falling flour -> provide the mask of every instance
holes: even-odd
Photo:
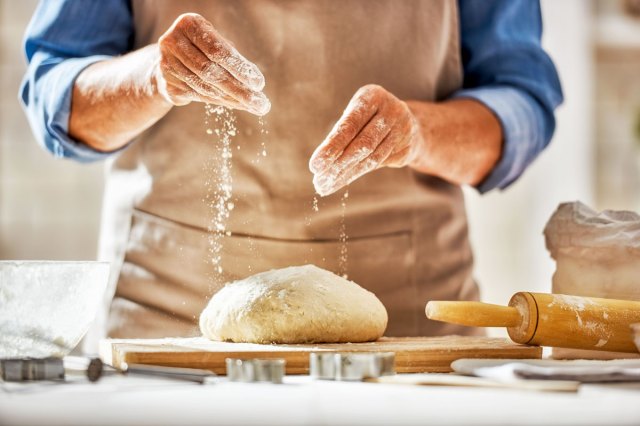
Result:
[[[220,106],[205,104],[205,116],[206,134],[216,139],[216,155],[206,161],[204,167],[206,195],[203,201],[206,205],[210,214],[210,219],[207,224],[207,230],[208,254],[206,262],[213,266],[213,272],[210,276],[210,286],[212,291],[214,286],[218,287],[224,282],[222,260],[223,238],[232,234],[226,227],[230,215],[235,206],[232,197],[232,140],[238,133],[235,116],[229,109]],[[339,240],[340,244],[338,264],[338,272],[341,277],[348,278],[348,238],[345,219],[347,203],[349,194],[348,186],[341,198],[341,213],[339,229]],[[268,134],[264,117],[259,117],[258,121],[260,128],[260,146],[255,163],[267,156],[266,141]],[[312,206],[314,213],[319,211],[317,195],[314,195]],[[253,239],[249,237],[249,252],[255,252],[256,248]],[[247,267],[252,272],[250,262]],[[236,145],[238,151],[240,146]]]
[[[262,157],[266,157],[267,155],[266,144],[266,140],[268,136],[269,132],[266,128],[266,121],[264,117],[263,116],[259,116],[258,121],[260,128],[260,149],[259,153]]]
[[[208,255],[206,261],[213,266],[213,274],[210,278],[211,284],[219,284],[223,283],[222,250],[223,237],[231,235],[230,231],[227,231],[226,226],[230,213],[236,207],[232,199],[232,155],[231,143],[232,139],[237,133],[235,117],[231,111],[225,107],[205,104],[205,115],[206,133],[216,137],[216,155],[206,161],[204,168],[206,178],[205,182],[206,192],[205,202],[210,212],[210,219],[207,225]]]
[[[348,237],[346,229],[346,223],[345,218],[346,214],[347,200],[349,196],[349,191],[347,186],[341,198],[341,207],[340,230],[339,238],[340,244],[339,265],[339,275],[346,279],[348,278],[347,264],[348,256],[348,252],[347,243]]]
[[[345,215],[346,217],[347,200],[349,197],[349,191],[347,186],[341,198],[340,203],[340,212],[339,235],[338,239],[340,244],[338,259],[338,275],[346,279],[348,278],[348,235],[347,233]],[[312,201],[312,208],[313,212],[319,212],[319,208],[318,195],[315,193]],[[311,225],[311,216],[305,216],[305,222],[307,226]],[[322,261],[325,262],[326,260],[323,256]]]
[[[256,158],[250,162],[254,164],[259,164],[262,159],[267,156],[266,141],[269,133],[266,127],[267,126],[265,118],[262,116],[258,116],[258,122],[260,129],[260,146],[256,154]]]
[[[207,160],[204,167],[206,194],[204,201],[208,208],[210,220],[207,225],[208,254],[206,262],[213,266],[213,272],[210,276],[210,291],[224,283],[222,259],[223,240],[225,236],[232,236],[231,232],[226,226],[231,213],[235,206],[232,196],[232,164],[233,152],[232,145],[233,139],[238,133],[235,116],[231,110],[221,106],[205,104],[205,116],[206,134],[215,137],[216,146],[215,155]],[[267,156],[267,141],[268,133],[265,117],[259,116],[258,121],[260,129],[260,146],[255,159],[251,162],[259,163],[260,159]],[[248,236],[248,249],[252,257],[258,256],[254,239]],[[249,261],[246,268],[252,273],[252,267]],[[239,143],[235,149],[241,150]]]
[[[252,258],[258,257],[257,256],[257,251],[256,246],[254,240],[251,236],[247,236],[248,248],[248,250]],[[253,270],[251,262],[247,262],[247,268],[249,273],[252,274]]]

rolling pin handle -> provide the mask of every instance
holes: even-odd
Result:
[[[522,317],[516,308],[484,303],[479,302],[459,301],[429,301],[426,306],[425,311],[427,318],[435,320],[467,326],[490,327],[512,327],[517,326],[522,322]]]

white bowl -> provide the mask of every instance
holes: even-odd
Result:
[[[103,300],[109,277],[109,263],[90,261],[0,261],[0,358],[63,356],[69,353],[79,342],[89,328]]]

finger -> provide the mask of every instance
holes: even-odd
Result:
[[[176,82],[171,84],[175,87],[176,91],[180,93],[177,97],[186,100],[185,104],[192,101],[202,102],[227,107],[232,109],[245,110],[245,107],[237,102],[236,100],[224,95],[215,97],[211,96],[208,96],[198,93],[185,83],[183,81],[177,80]]]
[[[309,168],[315,174],[319,173],[331,166],[342,154],[344,150],[349,144],[367,124],[377,112],[377,106],[372,100],[372,95],[366,91],[359,90],[354,96],[343,113],[341,117],[327,137],[315,150],[310,159]]]
[[[179,80],[175,83],[170,83],[173,88],[172,93],[172,97],[177,100],[177,105],[184,105],[194,101],[212,104],[226,107],[234,109],[244,110],[244,107],[234,100],[225,96],[219,97],[211,97],[198,93],[185,83]]]
[[[409,120],[404,123],[401,127],[401,130],[397,133],[403,135],[403,138],[394,145],[394,148],[387,158],[385,158],[382,164],[387,167],[397,168],[405,166],[411,161],[411,157],[413,154],[413,150],[416,142],[412,142],[419,130],[416,127],[414,123]]]
[[[345,149],[341,155],[332,166],[339,170],[347,170],[371,155],[385,138],[389,133],[392,127],[393,123],[388,123],[389,118],[378,112],[374,117]]]
[[[260,91],[264,88],[265,82],[264,77],[256,65],[246,59],[217,32],[211,23],[199,15],[194,14],[189,22],[181,28],[186,37],[207,56],[209,60],[219,64],[237,79],[255,91]]]
[[[404,136],[395,128],[389,131],[371,154],[362,159],[352,167],[341,171],[334,179],[326,179],[321,175],[314,176],[314,186],[320,195],[325,196],[334,192],[364,175],[380,167],[393,152],[399,141]]]
[[[171,55],[165,55],[164,59],[167,63],[167,68],[173,79],[183,82],[189,89],[188,98],[191,100],[220,104],[221,102],[225,102],[226,106],[236,109],[245,110],[254,113],[257,111],[242,103],[213,86],[206,83],[191,71],[175,57]]]
[[[401,150],[392,153],[384,162],[384,166],[393,168],[397,168],[404,167],[407,163],[407,159],[411,152],[411,146],[407,146]]]
[[[386,123],[390,119],[379,112],[370,120],[362,130],[349,144],[343,151],[339,158],[332,164],[319,174],[325,174],[329,180],[338,176],[346,173],[357,164],[372,154],[388,134],[393,124]]]
[[[166,72],[162,77],[158,79],[158,91],[171,103],[178,106],[186,105],[192,101],[187,94],[193,90],[183,82]]]
[[[337,191],[365,174],[378,168],[379,164],[371,158],[367,157],[350,169],[342,173],[334,179],[326,179],[326,175],[315,175],[313,181],[315,190],[322,196],[327,196]]]
[[[253,112],[258,115],[266,115],[272,106],[269,100],[263,92],[256,92],[249,89],[243,84],[237,80],[227,71],[218,65],[212,63],[217,70],[213,73],[219,74],[223,74],[222,79],[214,86],[216,87],[229,96],[235,99],[242,104],[246,105],[246,109]]]
[[[214,86],[221,90],[229,96],[246,105],[245,109],[253,111],[259,115],[264,115],[269,111],[271,104],[263,92],[255,92],[239,81],[225,69],[216,63],[209,60],[205,54],[188,39],[182,36],[176,36],[178,37],[174,44],[168,46],[168,50],[188,69],[209,85]]]

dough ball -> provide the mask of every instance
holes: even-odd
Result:
[[[388,319],[386,309],[376,296],[355,283],[313,265],[304,265],[269,271],[227,284],[214,295],[200,317],[200,328],[204,336],[213,340],[258,343],[332,343],[373,341],[381,337],[385,331]]]

